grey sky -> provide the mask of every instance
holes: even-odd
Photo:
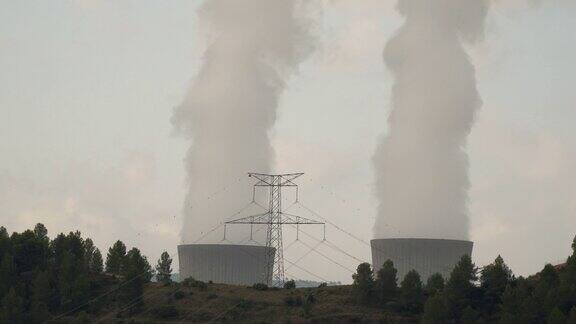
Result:
[[[102,0],[60,1],[0,0],[0,217],[0,223],[12,231],[27,229],[37,222],[44,222],[51,233],[79,229],[104,250],[117,238],[140,248],[154,261],[165,248],[173,255],[179,239],[181,205],[185,194],[183,160],[188,142],[172,135],[171,112],[182,101],[199,66],[205,43],[195,23],[197,3],[190,1],[106,1]],[[527,274],[537,271],[544,263],[563,259],[568,253],[570,241],[576,233],[576,173],[572,167],[576,161],[576,131],[572,125],[575,117],[576,93],[572,89],[576,81],[576,7],[567,1],[551,0],[532,7],[520,1],[498,1],[489,15],[485,42],[468,50],[476,66],[479,88],[484,103],[470,137],[469,146],[472,185],[470,195],[471,238],[475,241],[474,260],[483,265],[500,253],[516,273]],[[303,171],[301,199],[309,207],[365,239],[371,238],[375,212],[371,159],[377,137],[385,133],[391,80],[382,60],[382,47],[402,22],[387,2],[340,0],[326,4],[324,13],[314,13],[319,47],[290,81],[281,101],[278,120],[273,132],[277,171]],[[350,281],[350,273],[312,253],[300,262],[304,266],[330,280]],[[363,259],[369,259],[369,248],[330,228],[328,238]],[[352,269],[357,262],[321,246],[321,250]],[[296,244],[285,253],[292,261],[307,252],[307,247]],[[287,273],[312,280],[311,275],[293,268]],[[210,199],[227,199],[225,190]],[[289,229],[286,235],[287,244],[295,238]],[[291,211],[309,217],[306,211],[296,208]],[[321,230],[309,229],[310,234],[320,236]]]

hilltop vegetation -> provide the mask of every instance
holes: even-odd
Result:
[[[394,323],[576,323],[576,237],[572,246],[573,252],[563,266],[546,265],[540,273],[527,278],[515,277],[499,255],[492,264],[478,269],[467,256],[463,257],[447,279],[435,274],[424,283],[417,272],[411,271],[403,278],[399,278],[392,262],[388,260],[376,274],[368,263],[359,264],[351,286],[328,286],[324,283],[315,288],[295,288],[295,283],[289,280],[283,288],[271,288],[261,284],[251,287],[229,286],[202,282],[189,278],[179,283],[171,281],[171,258],[166,252],[161,255],[154,270],[137,248],[128,249],[118,240],[108,251],[105,263],[100,252],[89,238],[83,238],[79,232],[60,234],[50,241],[44,225],[38,224],[34,229],[8,235],[6,229],[0,227],[0,323],[87,323],[91,322],[114,323],[208,322],[293,323],[373,322]],[[154,276],[158,282],[150,282]]]

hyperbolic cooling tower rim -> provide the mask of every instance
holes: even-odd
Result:
[[[374,238],[370,240],[370,242],[375,241],[403,241],[401,240],[410,241],[442,241],[453,242],[466,243],[470,243],[474,244],[474,242],[470,240],[456,239],[447,239],[429,238],[425,238],[417,237],[413,238],[405,237],[402,237],[398,238]]]
[[[264,245],[248,244],[240,244],[220,243],[183,243],[178,245],[179,246],[246,246],[251,247],[272,248],[274,247],[268,247]]]

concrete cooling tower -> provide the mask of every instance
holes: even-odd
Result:
[[[430,239],[404,238],[395,238],[393,239],[371,239],[372,259],[373,268],[375,272],[381,268],[385,261],[389,259],[393,262],[395,267],[398,271],[398,283],[402,281],[407,272],[413,269],[419,273],[424,283],[432,274],[439,273],[445,278],[449,277],[451,271],[463,255],[472,255],[473,242],[460,240]]]
[[[252,285],[255,283],[269,283],[271,280],[271,275],[266,276],[267,270],[267,255],[268,251],[272,250],[272,254],[271,263],[274,259],[275,249],[263,246],[243,245],[213,244],[187,244],[189,245],[178,245],[179,265],[179,272],[181,280],[191,277],[200,281],[237,285]]]

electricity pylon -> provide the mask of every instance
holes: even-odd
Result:
[[[277,175],[256,173],[249,173],[248,175],[258,180],[254,185],[254,195],[258,187],[266,187],[269,191],[269,207],[266,213],[245,217],[233,220],[227,221],[226,224],[250,224],[251,228],[251,241],[252,239],[252,229],[253,225],[267,225],[266,247],[268,247],[266,263],[267,264],[266,275],[267,280],[269,280],[268,285],[276,284],[283,286],[285,279],[282,234],[282,225],[287,224],[296,225],[298,231],[299,225],[311,224],[324,225],[325,230],[325,223],[286,213],[282,211],[282,187],[296,187],[296,202],[298,198],[298,185],[292,181],[303,175],[303,173],[275,174]]]

